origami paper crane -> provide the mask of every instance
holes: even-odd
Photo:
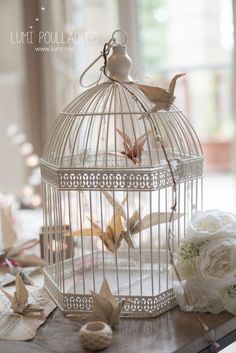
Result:
[[[150,227],[160,224],[166,223],[170,220],[171,212],[154,212],[143,217],[142,217],[138,211],[135,211],[127,221],[127,219],[125,211],[124,206],[127,200],[126,196],[122,202],[118,202],[108,191],[101,192],[110,204],[115,210],[114,216],[112,217],[106,225],[100,226],[97,220],[96,223],[93,219],[87,218],[90,222],[91,226],[84,228],[81,230],[76,230],[70,233],[66,233],[67,236],[87,236],[98,236],[104,244],[109,251],[114,252],[118,250],[123,240],[127,243],[130,248],[135,248],[134,239],[135,241],[134,235]],[[172,216],[172,220],[176,220],[184,215],[183,213],[176,213]]]
[[[145,141],[146,143],[147,138],[151,131],[152,130],[147,131],[146,133],[141,136],[137,138],[137,140],[133,142],[132,141],[128,134],[118,129],[116,129],[119,134],[123,139],[124,149],[125,150],[121,152],[117,152],[116,154],[121,156],[126,157],[131,160],[135,164],[140,163],[141,161],[142,154],[144,147]]]
[[[13,296],[4,289],[0,287],[2,291],[11,303],[11,309],[16,313],[23,314],[31,312],[35,312],[40,314],[41,316],[43,312],[44,311],[42,307],[36,304],[29,304],[28,302],[29,294],[21,277],[19,273],[19,271],[16,275],[16,279],[15,284],[16,288],[15,292]]]
[[[12,219],[11,206],[5,208],[1,208],[1,222],[2,238],[3,248],[0,252],[0,265],[5,267],[10,265],[6,263],[5,259],[7,259],[16,267],[21,266],[19,267],[32,266],[42,266],[44,263],[42,259],[38,256],[33,254],[25,254],[25,250],[29,250],[39,243],[39,239],[33,239],[25,241],[23,243],[15,245],[15,243],[17,240],[17,236],[12,223]]]
[[[93,297],[93,315],[94,319],[105,322],[106,323],[111,326],[115,326],[119,324],[120,322],[120,314],[125,303],[124,299],[121,303],[113,296],[107,281],[106,278],[103,281],[99,294],[95,292],[92,291],[91,293]]]
[[[30,273],[34,272],[36,268],[34,267],[26,268],[16,267],[6,258],[5,260],[9,267],[10,271],[10,275],[12,279],[11,281],[8,273],[4,276],[0,280],[0,285],[5,286],[2,284],[1,283],[4,282],[4,278],[6,275],[5,281],[7,280],[7,276],[9,280],[7,284],[6,282],[5,285],[8,284],[15,282],[16,277],[17,273],[19,273],[22,279],[25,284],[34,285],[34,283],[32,279],[29,277]]]
[[[142,92],[148,99],[148,100],[154,104],[154,106],[151,110],[152,112],[156,112],[162,109],[167,110],[167,112],[170,108],[175,98],[174,93],[175,88],[177,79],[184,76],[185,74],[186,73],[182,73],[174,76],[169,85],[168,91],[159,87],[152,86],[140,84],[137,84],[138,87]]]

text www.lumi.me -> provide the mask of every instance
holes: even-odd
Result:
[[[50,46],[52,47],[35,47],[35,51],[38,52],[70,52],[74,50],[74,47],[66,46],[65,47],[61,46],[56,47]]]

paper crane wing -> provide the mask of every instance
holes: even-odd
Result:
[[[21,254],[13,259],[20,263],[21,266],[23,267],[34,266],[38,266],[40,267],[44,265],[44,260],[38,256],[34,254]]]
[[[127,201],[127,196],[125,196],[121,203],[122,206],[124,206]]]
[[[106,247],[106,248],[112,252],[114,252],[116,250],[115,239],[113,228],[109,225],[106,227],[106,231],[102,233],[101,237],[100,237],[102,241]]]
[[[1,208],[1,219],[2,237],[2,241],[4,249],[10,248],[16,240],[17,238],[17,236],[12,224],[12,215],[11,206],[9,206],[5,208]]]
[[[122,203],[120,203],[116,200],[115,199],[109,192],[105,191],[102,192],[105,197],[112,207],[116,207],[115,208],[116,213],[118,213],[125,219],[126,219],[126,215],[124,209],[122,205]]]
[[[9,268],[12,275],[14,275],[11,277],[17,276],[15,275],[19,272],[22,279],[25,284],[35,285],[32,279],[30,277],[26,271],[21,268],[19,268],[15,267],[7,258],[5,260]]]
[[[121,242],[123,238],[122,234],[124,230],[122,219],[120,214],[116,213],[112,218],[110,222],[107,226],[106,228],[106,232],[103,234],[103,238],[102,239],[109,250],[113,252],[120,247]]]
[[[1,276],[0,281],[0,286],[2,287],[6,286],[10,284],[13,284],[15,281],[15,276],[9,273],[4,274],[6,275]]]
[[[108,280],[104,279],[100,290],[99,294],[92,292],[93,298],[93,311],[94,317],[98,320],[99,320],[103,321],[112,326],[119,324],[119,322],[120,308],[119,303],[112,294],[107,281]]]
[[[119,304],[118,303],[114,296],[113,295],[111,291],[106,278],[104,278],[102,285],[100,289],[99,294],[100,295],[105,298],[115,307]]]
[[[113,216],[111,220],[110,225],[112,227],[114,235],[114,239],[117,240],[118,240],[119,237],[121,233],[124,229],[124,228],[121,216],[119,213],[116,213],[115,216]]]
[[[30,249],[39,243],[40,242],[36,239],[32,239],[24,242],[18,245],[12,246],[9,248],[5,250],[6,254],[6,257],[10,258],[14,257],[15,258],[20,255],[26,250]]]
[[[13,303],[14,299],[15,298],[4,289],[1,287],[0,288],[1,290],[11,303]]]
[[[121,157],[126,158],[126,155],[124,153],[118,152],[108,152],[108,155],[117,156]]]
[[[160,224],[168,223],[170,218],[171,214],[170,212],[163,212],[157,213],[159,212],[154,212],[154,213],[146,215],[140,222],[136,223],[132,230],[132,234],[135,234],[142,230],[144,230],[150,227],[150,226],[154,226]],[[174,213],[172,217],[172,221],[174,221],[178,219],[184,215],[184,213]]]
[[[111,322],[113,314],[114,309],[111,303],[105,298],[104,298],[100,295],[94,292],[91,292],[93,297],[93,314],[94,318],[100,321],[102,321],[110,325],[113,322]]]
[[[21,269],[20,271],[20,275],[22,279],[25,284],[33,285],[35,284],[34,282],[30,277],[25,271]]]
[[[136,210],[130,218],[129,221],[129,230],[131,234],[134,234],[134,231],[138,226],[140,218],[138,210],[137,212]]]
[[[138,140],[134,143],[133,152],[134,150],[134,155],[138,157],[139,158],[140,158],[143,150],[144,145],[148,137],[148,136],[151,132],[151,130],[148,130],[148,131],[137,139]]]
[[[102,231],[99,225],[92,220],[90,220],[92,225],[92,229],[93,235],[100,236],[102,232]],[[90,230],[90,235],[91,233],[91,228]]]
[[[156,104],[158,102],[164,102],[168,101],[169,97],[169,93],[166,90],[159,87],[152,86],[146,85],[138,84],[138,87],[142,92],[148,99],[151,102]]]
[[[68,236],[87,236],[91,236],[92,233],[94,237],[95,236],[101,236],[102,232],[100,226],[90,219],[88,220],[90,221],[92,226],[87,228],[83,228],[82,230],[79,229],[71,232],[67,232],[63,235]]]
[[[125,240],[129,247],[134,249],[135,247],[132,237],[131,233],[127,231],[123,231],[125,232],[122,232],[122,238]]]
[[[17,301],[18,305],[23,306],[25,306],[27,303],[29,295],[24,283],[19,273],[17,273],[16,276],[16,288],[15,295],[14,295]]]
[[[122,138],[123,138],[125,147],[126,147],[127,145],[128,149],[132,149],[132,142],[128,134],[124,132],[123,132],[117,128],[118,129],[116,129],[118,133],[119,133]]]
[[[106,228],[106,231],[102,233],[101,237],[100,237],[103,242],[108,249],[113,252],[120,247],[121,242],[123,238],[122,239],[122,234],[124,229],[123,224],[121,217],[121,215],[117,213],[112,218]]]

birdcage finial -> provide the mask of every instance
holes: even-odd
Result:
[[[107,69],[109,72],[109,78],[120,82],[133,82],[131,75],[130,77],[130,72],[132,65],[132,61],[131,59],[128,55],[126,49],[126,45],[123,45],[117,44],[112,47],[113,51],[107,62]]]
[[[126,51],[127,36],[125,32],[121,30],[114,31],[110,40],[105,43],[103,50],[99,56],[84,70],[80,77],[80,85],[87,88],[99,83],[103,72],[106,77],[114,81],[123,82],[133,82],[131,75],[130,77],[130,72],[132,65],[132,60],[128,55]],[[85,85],[83,81],[84,81],[84,77],[97,61],[101,59],[103,57],[104,61],[104,65],[100,69],[101,72],[99,78],[95,82]],[[113,52],[107,61],[107,58],[110,52],[111,48],[113,48]],[[119,38],[120,39],[116,38],[118,33]]]

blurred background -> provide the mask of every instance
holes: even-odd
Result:
[[[236,181],[234,164],[235,124],[235,96],[234,15],[235,1],[229,0],[189,0],[109,0],[0,0],[1,45],[0,68],[0,137],[1,144],[0,155],[1,172],[0,177],[0,193],[12,198],[17,197],[23,207],[40,207],[40,175],[38,165],[46,137],[58,114],[64,106],[83,90],[78,83],[81,72],[97,57],[114,30],[119,29],[125,30],[129,38],[128,51],[133,60],[133,78],[148,83],[153,83],[166,88],[170,79],[175,73],[186,72],[185,78],[178,81],[175,104],[183,111],[194,126],[202,142],[205,155],[205,179],[204,208],[219,208],[230,211],[236,211]],[[101,62],[90,70],[86,78],[88,84],[98,79]]]

